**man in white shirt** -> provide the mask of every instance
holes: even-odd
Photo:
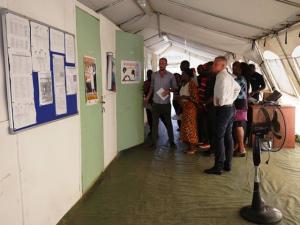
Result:
[[[233,119],[235,111],[233,104],[238,95],[240,91],[240,86],[234,79],[226,70],[227,60],[224,56],[220,56],[215,59],[212,68],[212,72],[217,73],[216,82],[214,88],[214,96],[213,101],[216,108],[216,127],[213,146],[215,153],[215,165],[211,168],[204,171],[204,173],[221,175],[224,169],[226,171],[231,171],[231,164],[233,152],[233,144],[232,131]]]

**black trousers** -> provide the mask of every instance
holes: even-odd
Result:
[[[155,146],[156,144],[156,142],[158,133],[158,129],[159,119],[161,118],[163,122],[166,127],[170,142],[174,142],[174,138],[173,129],[171,118],[171,104],[159,104],[153,103],[152,108],[152,118],[153,116],[152,125],[152,142]]]
[[[198,131],[198,136],[200,141],[206,144],[208,144],[210,143],[209,138],[209,126],[208,113],[205,109],[205,111],[199,111],[197,115]]]
[[[178,101],[173,100],[173,106],[176,113],[176,115],[180,115],[182,112],[182,110],[180,104],[179,105]],[[177,120],[178,127],[180,128],[181,126],[181,120]]]
[[[213,147],[215,135],[216,123],[216,109],[214,105],[213,104],[209,104],[206,106],[207,114],[207,135],[210,146],[211,144],[211,149],[214,150]]]
[[[147,120],[150,130],[151,133],[152,131],[152,119],[153,121],[152,116],[152,111],[150,109],[146,109]]]
[[[231,163],[234,149],[233,144],[232,130],[234,113],[235,113],[235,110],[233,106],[222,106],[220,107],[216,107],[216,126],[214,143],[215,155],[215,166],[220,169],[223,169],[224,166],[229,167],[231,167]]]

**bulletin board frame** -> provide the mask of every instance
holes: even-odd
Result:
[[[77,58],[76,47],[76,39],[75,35],[50,25],[17,13],[7,9],[1,9],[0,12],[1,20],[0,25],[0,29],[3,35],[0,37],[0,41],[3,48],[4,60],[7,102],[9,121],[9,134],[15,134],[39,126],[55,122],[60,120],[78,115],[78,104],[79,100],[78,93],[79,95],[78,72],[76,62]],[[36,114],[36,119],[34,123],[21,127],[16,127],[14,115],[12,93],[12,85],[10,61],[7,32],[7,21],[6,19],[9,14],[28,20],[30,32],[30,50],[32,50],[31,41],[31,22],[47,27],[49,32],[49,49],[50,69],[52,85],[52,96],[53,100],[51,104],[44,105],[40,105],[39,96],[39,85],[38,80],[39,72],[37,72],[32,69],[32,81],[34,98],[34,106]],[[66,103],[66,113],[58,114],[56,113],[55,96],[53,61],[54,55],[64,56],[64,80]],[[50,30],[52,29],[64,33],[64,53],[51,51],[51,41]],[[66,67],[72,68],[76,73],[77,84],[76,89],[76,93],[71,94],[67,94]],[[70,63],[66,61],[66,35],[69,35],[73,37],[74,49],[74,61]],[[31,59],[32,57],[32,51],[31,53]]]

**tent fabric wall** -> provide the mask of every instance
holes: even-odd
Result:
[[[290,66],[293,62],[288,63],[287,60],[291,60],[290,58],[286,58],[285,54],[281,46],[281,45],[284,47],[283,43],[279,43],[280,38],[278,40],[276,36],[272,37],[268,37],[265,39],[258,40],[258,46],[262,54],[266,51],[269,50],[273,52],[277,55],[278,55],[281,60],[288,75],[288,79],[289,79],[294,88],[293,93],[294,91],[294,95],[297,95],[299,90],[299,85],[294,73],[295,70]],[[266,65],[267,67],[269,66],[267,65]]]

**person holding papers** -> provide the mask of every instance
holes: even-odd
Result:
[[[167,62],[167,58],[161,58],[159,61],[159,71],[152,74],[151,87],[148,95],[144,98],[146,105],[153,93],[152,115],[153,119],[152,124],[152,146],[155,150],[158,132],[158,125],[160,116],[164,120],[166,128],[168,133],[170,146],[172,148],[177,148],[174,142],[173,125],[172,127],[171,114],[170,93],[176,91],[177,87],[176,80],[172,73],[166,70]]]
[[[176,99],[180,104],[183,111],[181,115],[182,120],[181,123],[180,136],[180,140],[188,145],[187,154],[194,154],[196,151],[198,142],[199,142],[198,138],[197,125],[197,106],[200,100],[197,86],[194,81],[193,78],[194,75],[192,69],[187,70],[183,71],[182,80],[182,86],[180,90],[180,95]]]

